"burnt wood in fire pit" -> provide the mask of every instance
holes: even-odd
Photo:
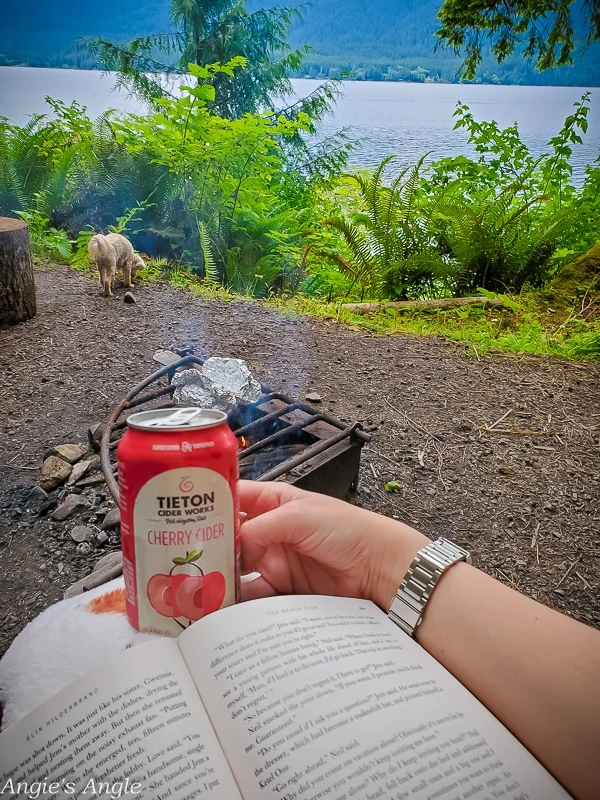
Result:
[[[305,403],[298,402],[262,386],[263,396],[254,404],[239,403],[229,414],[228,422],[240,443],[240,477],[261,481],[282,480],[299,487],[344,499],[357,488],[362,446],[371,439],[357,423],[347,425]],[[167,354],[165,366],[134,388],[114,409],[104,430],[101,445],[102,471],[115,502],[120,502],[116,474],[116,447],[125,430],[129,413],[155,408],[174,407],[172,377],[179,370],[202,367],[203,360],[193,355],[178,358],[173,354]]]

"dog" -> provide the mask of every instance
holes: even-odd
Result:
[[[143,259],[135,253],[133,247],[125,236],[115,233],[110,233],[106,235],[97,234],[92,237],[88,244],[88,252],[97,265],[104,296],[111,296],[117,269],[122,268],[125,286],[131,288],[133,278],[139,270],[145,267]]]

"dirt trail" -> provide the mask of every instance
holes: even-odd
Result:
[[[431,338],[383,337],[351,331],[332,322],[287,317],[253,304],[200,300],[158,283],[136,288],[137,305],[124,305],[122,288],[115,298],[101,298],[97,284],[77,273],[63,269],[37,273],[38,314],[34,320],[0,332],[0,653],[30,618],[61,596],[65,588],[87,573],[106,549],[82,557],[70,537],[62,538],[48,517],[26,518],[20,514],[30,489],[38,479],[42,455],[49,446],[68,441],[85,441],[87,426],[105,418],[116,401],[153,370],[152,356],[157,348],[193,345],[197,354],[244,357],[261,381],[271,387],[301,398],[311,388],[323,396],[323,407],[342,420],[360,420],[373,432],[373,442],[364,452],[361,483],[356,503],[399,518],[432,535],[446,535],[471,548],[478,566],[509,584],[584,621],[600,626],[600,415],[598,404],[600,365],[507,357],[467,358],[461,347]],[[403,486],[397,494],[385,493],[384,484],[393,479]],[[107,491],[99,486],[95,503],[101,507]]]

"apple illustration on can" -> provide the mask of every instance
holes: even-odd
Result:
[[[170,618],[185,618],[191,621],[195,621],[220,608],[224,600],[226,589],[225,578],[221,572],[215,571],[204,573],[198,562],[204,551],[200,549],[187,552],[185,557],[173,557],[173,566],[169,573],[160,573],[152,576],[147,585],[147,596],[152,608],[162,616]]]

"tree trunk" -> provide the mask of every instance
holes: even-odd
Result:
[[[18,323],[36,316],[36,296],[29,235],[26,223],[18,219],[0,217],[0,327]]]
[[[462,298],[448,298],[419,301],[402,301],[382,303],[359,303],[343,304],[342,308],[357,314],[368,314],[391,308],[399,312],[408,311],[446,310],[458,307],[471,306],[485,308],[504,308],[504,302],[499,298],[473,297],[466,297]]]

